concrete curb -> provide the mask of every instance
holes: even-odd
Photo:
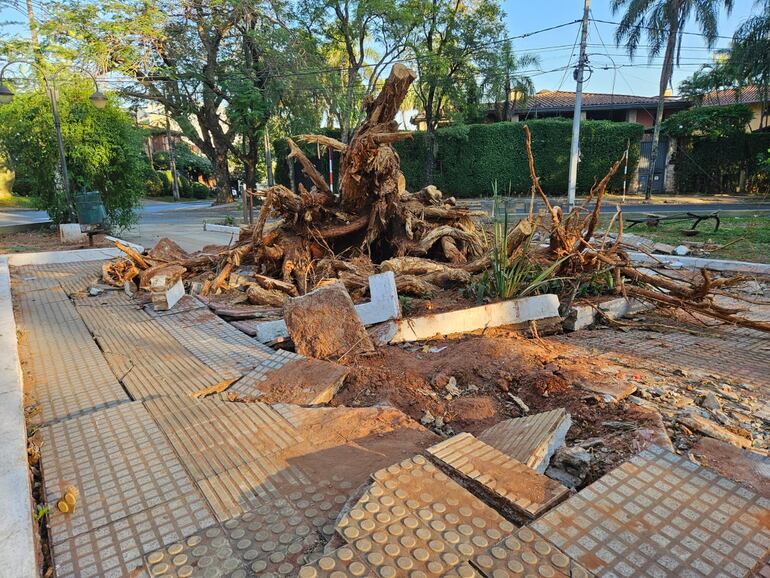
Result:
[[[628,299],[624,297],[617,298],[595,304],[608,318],[614,320],[618,319],[653,308],[650,304],[634,299]],[[572,307],[563,319],[562,325],[565,331],[575,331],[587,328],[593,325],[597,321],[602,319],[593,306],[585,304],[577,304]]]
[[[660,255],[656,254],[652,256],[639,252],[629,252],[630,259],[636,263],[652,265],[660,263],[688,268],[705,268],[710,270],[726,272],[739,272],[766,275],[770,275],[770,264],[736,261],[719,260],[695,257],[690,257],[671,255]]]
[[[27,438],[24,414],[22,374],[18,352],[17,335],[12,303],[9,264],[10,259],[6,256],[0,256],[0,350],[4,351],[0,365],[0,493],[3,497],[3,506],[0,511],[0,577],[12,577],[31,578],[37,576],[36,550],[33,525],[33,511],[27,453]]]
[[[236,235],[240,235],[241,230],[240,227],[223,225],[208,223],[204,221],[204,231],[219,232],[232,234]]]

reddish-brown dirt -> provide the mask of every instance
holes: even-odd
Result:
[[[94,244],[92,248],[88,242],[76,244],[61,244],[58,237],[58,232],[53,232],[49,230],[40,230],[38,231],[31,231],[11,233],[0,235],[0,254],[72,250],[113,246],[113,244],[98,237],[94,237]]]
[[[564,407],[572,415],[573,425],[567,437],[570,443],[598,438],[603,439],[592,478],[597,477],[638,450],[633,432],[609,428],[604,422],[629,422],[634,427],[647,427],[650,418],[630,402],[607,403],[597,395],[579,388],[580,383],[612,383],[632,381],[642,376],[607,369],[606,362],[587,357],[584,352],[562,343],[524,338],[514,333],[499,331],[482,336],[471,335],[449,340],[433,341],[426,345],[388,346],[349,362],[350,372],[342,388],[333,401],[334,405],[367,406],[385,404],[395,406],[419,421],[427,410],[434,417],[441,417],[454,432],[466,431],[475,434],[502,420],[523,415],[511,395],[520,397],[533,413]],[[447,382],[453,376],[462,395],[448,398]]]

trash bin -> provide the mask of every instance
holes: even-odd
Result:
[[[107,214],[101,197],[101,193],[97,191],[91,191],[89,192],[82,192],[75,195],[75,203],[78,216],[78,220],[81,225],[104,225],[107,221]]]

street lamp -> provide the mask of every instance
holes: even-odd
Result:
[[[67,165],[55,87],[55,82],[59,75],[66,67],[62,67],[54,71],[50,78],[45,73],[37,63],[20,60],[14,60],[6,63],[0,70],[0,104],[8,104],[13,100],[14,92],[3,83],[3,76],[7,68],[13,64],[26,64],[36,69],[44,81],[46,92],[50,100],[59,151],[60,171],[66,199],[72,213],[77,219],[77,213],[71,196]],[[100,91],[95,75],[86,70],[80,69],[91,77],[95,91],[88,98],[96,109],[104,109],[109,99]]]

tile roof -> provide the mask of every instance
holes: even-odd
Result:
[[[655,107],[657,103],[657,97],[648,97],[644,96],[583,92],[582,108],[630,108],[635,106],[644,107]],[[573,109],[575,101],[575,92],[563,91],[541,90],[527,100],[526,104],[515,109],[519,111],[532,111]],[[684,100],[673,97],[666,97],[670,103],[685,104]]]
[[[748,86],[740,89],[729,89],[717,90],[706,93],[703,97],[702,106],[719,106],[738,103],[748,104],[749,103],[757,103],[762,101],[760,93],[759,87],[755,86]]]

